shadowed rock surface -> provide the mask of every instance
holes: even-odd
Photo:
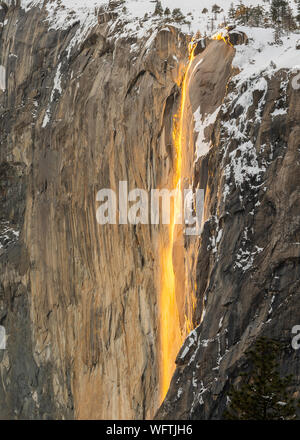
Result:
[[[285,350],[281,358],[281,374],[294,374],[294,382],[290,393],[299,399],[299,353],[291,348],[292,329],[300,320],[299,230],[299,174],[300,116],[299,91],[292,87],[293,74],[282,69],[271,78],[253,78],[253,83],[263,80],[264,88],[260,91],[253,91],[250,84],[245,84],[242,91],[235,89],[235,77],[229,82],[224,102],[211,134],[213,145],[206,159],[196,166],[195,180],[201,178],[204,166],[208,168],[206,208],[209,213],[197,250],[197,307],[194,315],[196,328],[187,339],[177,358],[177,368],[168,394],[156,417],[160,419],[221,419],[225,409],[230,385],[240,379],[240,373],[248,369],[243,355],[257,337],[264,336],[281,340],[284,344]],[[252,104],[246,109],[239,105],[241,94],[250,95]],[[233,134],[232,128],[244,135],[238,140]]]

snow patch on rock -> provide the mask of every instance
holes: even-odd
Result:
[[[210,142],[206,142],[205,132],[207,128],[211,125],[215,123],[218,114],[220,110],[219,106],[212,115],[205,115],[204,119],[201,116],[200,105],[194,114],[195,129],[194,129],[198,134],[196,142],[196,161],[201,157],[206,155],[209,151],[210,147]]]
[[[3,91],[7,90],[6,89],[6,68],[2,65],[0,65],[0,89]]]

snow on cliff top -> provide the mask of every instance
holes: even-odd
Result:
[[[242,27],[238,28],[244,31],[250,39],[250,46],[237,46],[234,64],[242,70],[248,76],[255,73],[269,71],[270,73],[281,68],[300,68],[299,51],[295,50],[296,42],[300,38],[299,34],[293,34],[282,38],[283,44],[280,46],[272,44],[273,38],[273,28]],[[87,35],[92,27],[97,24],[97,7],[108,5],[108,0],[51,0],[47,1],[41,0],[22,0],[21,5],[27,10],[36,6],[47,8],[49,26],[56,29],[67,28],[72,24],[79,21],[81,25],[78,29],[69,50],[77,43],[83,40]],[[196,33],[199,29],[203,33],[212,34],[211,17],[216,15],[211,13],[211,8],[215,3],[225,10],[216,16],[218,20],[214,20],[214,28],[217,28],[227,15],[231,4],[238,5],[240,0],[191,0],[161,0],[163,8],[169,7],[170,9],[179,8],[192,24],[176,25],[183,31],[189,33]],[[152,15],[156,6],[154,0],[127,0],[118,7],[119,17],[127,19],[122,31],[122,37],[133,34],[140,38],[152,35],[159,22],[159,18]],[[261,0],[242,0],[246,6],[265,5]],[[295,10],[295,0],[290,0],[290,6]],[[147,13],[150,19],[139,22]],[[205,7],[209,10],[208,14],[201,13]],[[126,5],[126,11],[122,10]]]
[[[63,28],[67,28],[75,22],[81,21],[82,38],[90,28],[97,24],[97,19],[96,12],[98,8],[108,5],[110,0],[21,0],[22,7],[27,10],[37,6],[46,8],[48,15],[48,20],[51,27],[56,29]],[[171,11],[176,8],[180,8],[182,12],[190,24],[178,25],[183,32],[192,33],[196,33],[199,29],[203,35],[205,33],[210,34],[224,21],[224,17],[228,17],[228,12],[232,3],[236,7],[240,2],[240,0],[161,0],[163,9],[168,7]],[[158,17],[153,15],[155,8],[155,0],[125,0],[124,4],[120,4],[118,8],[119,16],[128,22],[123,31],[131,34],[133,33],[138,37],[142,37],[153,29],[153,25],[157,24]],[[244,6],[264,6],[266,10],[270,7],[270,3],[265,0],[243,0]],[[216,4],[221,8],[222,12],[218,14],[212,13],[212,6]],[[289,4],[296,14],[296,2],[293,0],[289,0]],[[138,21],[144,18],[145,14],[148,14],[148,20],[144,21],[142,25]],[[202,13],[204,8],[208,9],[209,13]],[[7,0],[6,3],[12,2]]]
[[[283,68],[294,70],[300,70],[300,51],[295,49],[300,35],[295,33],[281,37],[282,45],[273,44],[274,37],[272,28],[264,28],[236,27],[246,33],[249,39],[249,44],[245,45],[235,46],[236,54],[233,63],[233,67],[238,67],[241,71],[238,77],[242,80],[261,73],[270,76],[276,71]]]
[[[95,8],[108,4],[108,0],[51,0],[46,3],[50,25],[55,28],[67,27],[73,22],[80,20],[81,24],[85,24],[85,26],[92,26],[97,23],[97,19],[95,15]],[[160,0],[164,9],[168,7],[171,11],[176,8],[180,8],[184,15],[193,14],[187,18],[191,21],[191,26],[183,25],[183,31],[195,32],[200,29],[207,29],[209,20],[212,15],[211,8],[215,3],[225,11],[220,13],[214,24],[216,26],[222,22],[230,7],[231,1],[227,0]],[[125,5],[127,9],[126,15],[132,23],[132,30],[136,29],[135,23],[139,19],[143,18],[146,13],[150,15],[154,12],[155,6],[155,0],[126,0],[126,3],[119,8],[122,9]],[[45,0],[21,0],[22,6],[27,10],[35,6],[43,6]],[[246,6],[255,6],[261,4],[261,0],[243,0]],[[205,7],[209,10],[209,14],[201,14]],[[233,5],[239,5],[239,0],[232,0]]]

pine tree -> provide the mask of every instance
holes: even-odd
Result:
[[[259,5],[258,6],[249,8],[250,10],[250,21],[251,25],[258,26],[260,26],[263,22],[265,12],[263,7]]]
[[[225,419],[238,420],[288,420],[296,418],[294,400],[290,398],[287,389],[291,384],[292,380],[291,375],[281,379],[278,370],[279,366],[278,361],[282,347],[280,343],[274,340],[264,338],[260,338],[246,354],[250,369],[249,373],[242,374],[242,383],[238,389],[233,388],[229,395],[230,403],[224,414]]]
[[[175,8],[172,13],[173,19],[178,22],[184,21],[185,17],[182,12],[180,8]]]
[[[235,20],[236,12],[235,7],[234,9],[234,5],[235,4],[231,3],[230,8],[228,14],[230,20],[233,21]]]
[[[296,19],[300,25],[300,0],[297,0],[297,10]]]
[[[272,0],[270,11],[271,18],[274,23],[277,23],[279,19],[278,1],[276,0]]]
[[[285,14],[283,17],[283,27],[289,31],[292,31],[296,29],[297,27],[296,23],[293,16],[293,12],[290,6],[288,4],[285,13]]]
[[[282,28],[278,22],[275,26],[274,31],[274,40],[275,44],[280,45],[284,44],[281,38],[283,33]]]
[[[215,20],[217,20],[218,16],[217,18],[218,14],[220,14],[222,10],[217,4],[214,4],[212,7],[212,14],[213,12],[215,16]]]
[[[272,21],[275,23],[280,23],[282,22],[285,15],[286,15],[286,11],[288,6],[288,2],[285,0],[272,0],[270,12]]]
[[[245,25],[248,23],[250,16],[250,8],[246,7],[241,1],[238,7],[237,7],[235,16],[238,23],[244,25]]]
[[[157,0],[156,3],[156,5],[154,13],[156,15],[160,15],[160,17],[163,13],[163,8],[160,0]]]

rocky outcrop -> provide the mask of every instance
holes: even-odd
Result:
[[[146,418],[153,417],[158,405],[157,247],[159,231],[153,227],[107,225],[103,228],[96,223],[96,192],[103,188],[117,189],[119,180],[128,180],[129,187],[148,189],[171,177],[172,153],[162,148],[160,140],[164,121],[170,121],[176,108],[177,80],[183,72],[183,66],[174,59],[186,61],[187,39],[172,28],[165,28],[149,41],[117,37],[105,20],[93,28],[84,42],[74,45],[78,24],[66,30],[49,30],[42,11],[36,7],[25,13],[20,7],[8,10],[1,40],[1,65],[5,67],[7,89],[1,92],[1,147],[0,151],[1,193],[1,223],[4,237],[9,227],[11,237],[1,240],[0,263],[1,324],[9,335],[7,349],[1,353],[0,412],[3,418]]]
[[[168,394],[157,415],[158,419],[221,419],[226,406],[228,392],[231,384],[239,380],[241,372],[248,370],[244,354],[257,337],[264,336],[281,340],[286,348],[281,359],[281,374],[293,374],[294,382],[290,393],[299,398],[299,380],[300,372],[297,352],[291,347],[292,327],[300,321],[299,252],[299,181],[298,177],[300,124],[299,113],[299,91],[293,88],[293,74],[282,69],[271,78],[258,76],[238,87],[234,75],[228,84],[223,104],[210,136],[212,147],[207,157],[196,166],[194,180],[198,181],[204,173],[208,175],[206,190],[206,203],[207,217],[201,238],[197,244],[197,306],[194,317],[196,328],[188,337],[177,358],[177,368]],[[202,83],[198,86],[207,94],[207,83]]]
[[[234,30],[229,31],[228,34],[229,38],[229,42],[234,46],[244,44],[248,44],[248,39],[247,35],[243,32]]]

